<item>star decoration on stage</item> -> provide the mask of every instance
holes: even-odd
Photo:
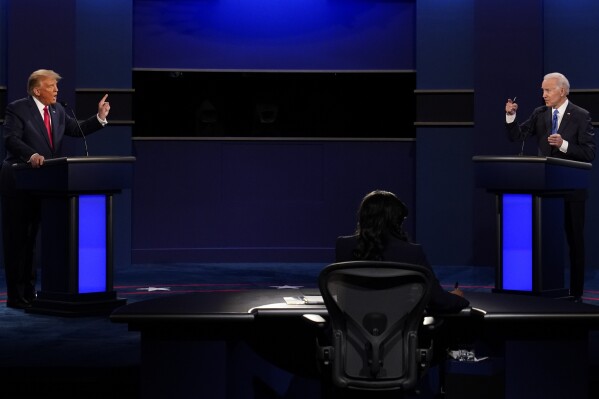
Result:
[[[270,286],[271,288],[282,289],[299,289],[303,287],[304,286],[296,286],[285,285],[281,286]]]
[[[144,287],[142,288],[137,288],[137,290],[142,291],[154,292],[155,291],[169,291],[171,290],[170,287]]]

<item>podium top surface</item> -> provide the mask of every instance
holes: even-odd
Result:
[[[592,166],[590,163],[574,161],[551,157],[527,156],[474,156],[472,159],[475,165],[474,171],[476,187],[497,191],[552,192],[586,189],[589,183],[589,177]]]
[[[43,165],[38,168],[32,168],[30,164],[13,164],[16,174],[16,188],[20,190],[36,191],[40,193],[64,193],[87,192],[117,192],[124,188],[131,188],[133,177],[133,166],[136,159],[134,156],[87,156],[83,157],[64,157],[45,160]]]
[[[592,169],[592,164],[590,163],[551,157],[533,156],[473,156],[472,160],[475,162],[494,162],[517,163],[543,163],[555,165],[559,165],[583,169]]]
[[[74,157],[63,157],[48,159],[44,160],[44,166],[60,165],[64,164],[81,163],[122,163],[135,162],[136,158],[133,156],[78,156]],[[31,166],[27,163],[16,163],[12,165],[14,169],[28,168]]]

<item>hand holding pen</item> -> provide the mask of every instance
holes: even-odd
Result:
[[[518,106],[517,102],[516,104],[516,99],[517,97],[512,98],[514,99],[508,99],[505,107],[505,111],[507,115],[513,115],[516,113]]]

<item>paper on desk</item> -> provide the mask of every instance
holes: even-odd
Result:
[[[478,362],[486,359],[489,357],[485,357],[477,358],[474,351],[470,350],[462,349],[458,349],[460,350],[448,350],[448,353],[449,357],[455,360],[461,361],[472,362]]]
[[[284,299],[287,305],[295,305],[316,304],[324,304],[324,302],[321,296],[302,296],[300,297],[284,297]]]
[[[284,299],[287,305],[304,305],[305,303],[303,297],[284,297]]]
[[[309,304],[324,304],[324,302],[322,296],[304,296],[304,303]]]

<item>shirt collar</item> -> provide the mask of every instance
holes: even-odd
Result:
[[[32,97],[37,106],[39,111],[42,113],[43,113],[43,108],[44,110],[45,105],[40,102],[36,97]]]
[[[556,109],[559,111],[559,115],[564,115],[565,113],[565,111],[569,103],[569,101],[567,98],[566,101],[558,108]]]

